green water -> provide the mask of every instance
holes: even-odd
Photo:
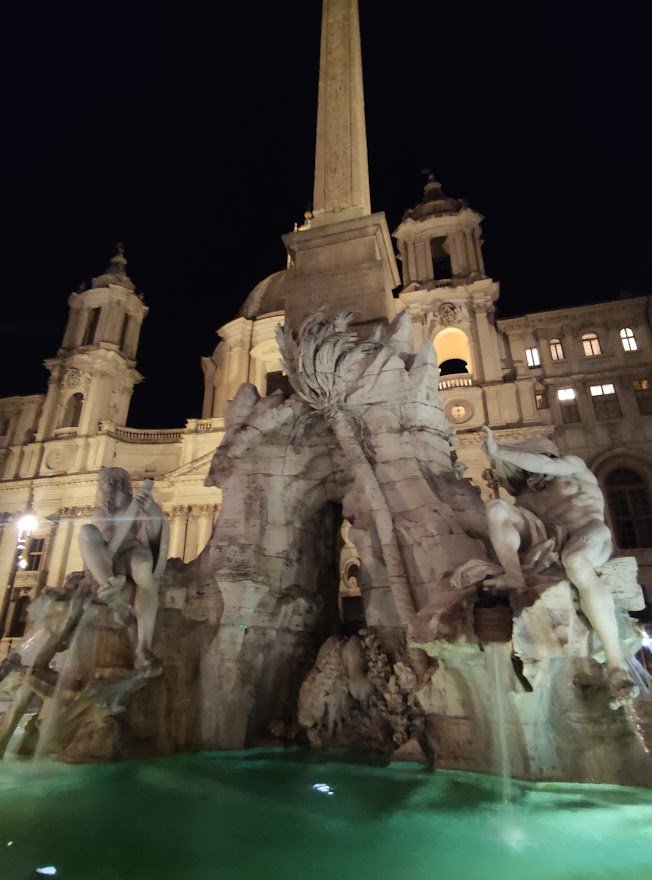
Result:
[[[255,880],[385,880],[609,880],[652,880],[652,792],[607,786],[515,784],[513,805],[500,803],[500,785],[490,777],[452,772],[427,772],[413,765],[378,767],[347,763],[345,757],[294,750],[204,754],[155,761],[94,766],[32,765],[12,761],[0,766],[0,880],[38,878],[35,868],[54,866],[57,880],[217,880],[240,878]],[[333,793],[313,789],[316,784],[328,785]]]

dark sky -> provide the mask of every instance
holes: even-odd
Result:
[[[66,318],[68,293],[104,269],[117,241],[125,241],[130,273],[151,308],[141,336],[138,367],[147,379],[135,392],[129,424],[139,426],[175,426],[200,413],[203,380],[198,358],[214,349],[216,328],[233,316],[255,282],[285,264],[281,236],[298,220],[311,200],[320,17],[320,0],[241,0],[237,3],[90,2],[76,4],[27,1],[6,6],[0,39],[1,115],[0,203],[5,231],[0,242],[3,293],[0,320],[0,395],[44,392],[47,378],[40,361],[56,353]],[[652,11],[648,1],[511,3],[360,0],[361,9],[372,202],[395,229],[403,211],[419,201],[423,181],[419,169],[431,167],[449,195],[464,197],[483,214],[487,269],[502,285],[500,315],[652,291],[652,180],[650,104]]]

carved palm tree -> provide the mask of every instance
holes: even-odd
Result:
[[[404,564],[391,513],[373,468],[362,421],[347,404],[349,395],[358,388],[356,381],[369,365],[369,355],[383,348],[383,344],[377,339],[359,343],[357,335],[346,330],[355,312],[345,311],[327,320],[323,309],[304,321],[296,340],[288,326],[277,328],[277,339],[288,378],[297,395],[317,414],[323,417],[331,427],[341,448],[350,464],[355,478],[367,501],[378,533],[394,603],[401,624],[407,628],[415,614],[415,606],[410,592]]]

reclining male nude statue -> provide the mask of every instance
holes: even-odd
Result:
[[[611,690],[618,703],[637,696],[622,653],[613,598],[607,585],[597,576],[596,569],[608,560],[613,549],[611,533],[604,520],[604,499],[596,478],[581,458],[573,455],[561,455],[554,443],[546,438],[531,439],[516,446],[502,446],[497,443],[490,428],[484,426],[486,453],[491,460],[500,484],[515,497],[516,504],[497,499],[487,502],[487,513],[489,537],[504,574],[484,582],[489,587],[520,590],[526,587],[519,553],[547,540],[553,544],[568,578],[578,591],[581,608],[603,645]]]
[[[131,598],[121,596],[128,576],[136,587],[133,604],[136,620],[135,669],[158,663],[151,649],[158,606],[158,582],[165,564],[167,525],[161,510],[151,496],[151,480],[145,480],[142,487],[133,495],[130,476],[124,469],[116,467],[102,468],[99,476],[101,507],[94,511],[91,524],[83,525],[80,535],[80,549],[84,563],[98,585],[97,597],[111,606],[124,608]]]

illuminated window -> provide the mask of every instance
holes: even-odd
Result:
[[[607,500],[611,516],[612,523],[618,546],[623,549],[642,547],[652,547],[652,513],[647,485],[640,475],[631,469],[620,468],[611,472],[606,479],[605,483]]]
[[[557,392],[558,402],[559,400],[562,420],[564,424],[576,423],[580,421],[579,411],[577,406],[575,389],[571,388],[560,388]]]
[[[586,333],[582,335],[582,340],[583,350],[586,357],[601,355],[601,348],[598,336],[594,333]]]
[[[601,420],[620,417],[622,414],[614,386],[611,382],[606,384],[590,385],[590,393],[593,400],[594,409],[596,417]]]
[[[550,354],[553,361],[564,360],[565,356],[562,344],[560,339],[554,338],[549,341]]]
[[[634,391],[637,404],[640,414],[644,415],[648,415],[652,414],[652,389],[650,386],[650,380],[646,378],[632,379],[632,384]]]
[[[541,362],[538,348],[534,347],[530,347],[525,349],[527,363],[529,368],[539,367]]]
[[[548,409],[549,405],[547,392],[535,392],[535,404],[537,410],[541,410]]]
[[[620,337],[624,351],[634,351],[638,350],[638,346],[636,340],[634,332],[631,328],[624,328],[620,330]]]
[[[82,342],[83,346],[92,344],[95,340],[95,337],[99,321],[101,311],[100,307],[89,310],[87,323]]]

